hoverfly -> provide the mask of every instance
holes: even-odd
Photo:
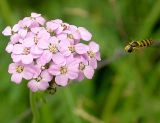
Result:
[[[146,40],[134,41],[129,42],[125,47],[126,48],[124,48],[126,52],[130,53],[136,50],[137,49],[139,49],[145,47],[151,46],[153,44],[153,40],[149,39]]]

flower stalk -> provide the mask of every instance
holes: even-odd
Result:
[[[33,93],[31,90],[30,93],[30,105],[32,113],[33,119],[32,118],[32,123],[38,123],[38,117],[39,113],[38,115],[38,110],[36,98],[36,93]]]

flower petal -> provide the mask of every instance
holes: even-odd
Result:
[[[99,51],[99,45],[96,43],[92,41],[92,42],[89,43],[89,46],[92,51],[96,53],[97,52]]]
[[[67,34],[62,34],[64,33],[57,35],[57,37],[59,40],[63,40],[67,39]]]
[[[84,73],[83,72],[79,72],[78,77],[77,76],[76,80],[81,81],[84,79]]]
[[[35,28],[31,28],[31,32],[35,33],[36,34],[41,31],[39,30],[42,30],[42,27],[33,27]]]
[[[15,54],[19,54],[23,53],[24,47],[22,44],[15,44],[13,48],[13,51],[11,51]]]
[[[71,55],[71,51],[70,51],[67,49],[60,49],[60,51],[63,55],[64,56],[70,56]]]
[[[84,44],[80,43],[79,43],[75,45],[75,49],[78,54],[83,54],[87,53],[88,49],[88,46]]]
[[[53,22],[59,24],[63,23],[63,21],[59,19],[56,19],[51,22]]]
[[[68,83],[68,77],[65,75],[59,75],[55,77],[55,81],[57,85],[64,86],[66,86]]]
[[[82,39],[86,41],[87,41],[91,40],[92,36],[90,32],[86,29],[83,27],[79,27],[78,29],[80,33]]]
[[[13,75],[12,73],[11,80],[11,81],[15,82],[17,84],[21,83],[22,79],[22,75],[18,73],[14,73]]]
[[[78,71],[79,63],[79,59],[75,58],[74,58],[71,56],[67,58],[67,62],[68,68],[69,70],[77,72]]]
[[[30,47],[34,45],[34,37],[27,37],[29,38],[25,38],[22,43],[24,43],[22,44],[26,47]]]
[[[94,69],[90,66],[86,66],[83,72],[85,73],[83,74],[87,77],[85,78],[91,79],[92,79],[92,78],[94,74]]]
[[[29,81],[27,85],[28,87],[28,89],[29,87],[31,91],[34,92],[38,91],[38,82],[34,80],[30,80],[32,81]]]
[[[31,17],[36,18],[41,16],[41,14],[36,13],[32,12],[31,15]]]
[[[27,34],[27,30],[23,29],[20,29],[18,32],[18,33],[22,38],[26,38],[25,37]]]
[[[52,77],[47,70],[43,71],[41,74],[42,80],[40,81],[47,82],[48,82],[52,80]]]
[[[99,61],[101,61],[101,59],[100,52],[97,52],[95,57],[97,57],[95,58]]]
[[[21,55],[12,54],[11,56],[13,60],[13,62],[20,62],[21,60]]]
[[[13,44],[9,43],[6,48],[5,50],[9,53],[11,53],[13,49],[14,45],[13,47]]]
[[[42,49],[47,49],[49,47],[49,43],[48,40],[44,41],[45,40],[39,40],[37,46]]]
[[[51,73],[53,75],[59,75],[60,73],[60,69],[58,65],[52,64],[54,65],[51,65],[48,71],[50,72],[48,73]]]
[[[22,73],[23,77],[24,78],[27,80],[29,80],[33,77],[33,73],[29,70],[28,70],[27,66],[24,70],[23,75]]]
[[[15,32],[19,32],[18,31],[20,28],[19,24],[15,24],[12,29],[14,33]]]
[[[34,54],[39,55],[43,53],[43,50],[38,47],[35,45],[36,46],[32,46],[31,49],[31,53]]]
[[[55,55],[54,53],[52,59],[55,64],[64,64],[66,61],[64,57],[61,53],[56,53]]]
[[[37,60],[39,64],[44,65],[49,62],[50,62],[50,61],[52,58],[52,53],[51,53],[47,50],[45,51],[44,51],[41,57]]]
[[[12,35],[12,31],[10,26],[8,26],[3,30],[2,34],[5,36],[9,36]]]
[[[11,75],[11,73],[15,73],[16,71],[16,64],[15,63],[11,63],[8,68],[8,71]]]
[[[89,65],[93,67],[95,70],[97,67],[97,60],[96,59],[92,59],[89,61]]]
[[[15,34],[10,37],[11,43],[15,44],[18,43],[20,38],[18,34],[17,33]]]
[[[71,79],[72,80],[77,78],[78,76],[78,72],[75,72],[70,70],[69,72],[68,70],[68,74],[67,74],[69,79]]]
[[[40,91],[44,91],[45,90],[49,87],[49,83],[47,82],[39,82],[38,84],[38,88]]]
[[[72,34],[75,40],[79,40],[81,37],[78,31],[74,32],[72,33],[74,34]]]
[[[68,39],[64,39],[66,40],[62,40],[59,44],[60,47],[63,48],[68,48],[69,45],[70,47],[70,43]]]
[[[33,62],[33,56],[30,54],[26,55],[22,55],[21,59],[22,61],[22,63],[27,64],[29,64]]]
[[[54,23],[50,21],[51,22],[47,22],[46,24],[47,26],[47,30],[48,29],[52,31],[56,30],[59,26],[59,24],[55,23]]]
[[[49,43],[57,45],[58,43],[58,38],[57,38],[54,36],[49,39]]]
[[[41,69],[40,67],[42,66],[35,65],[37,66],[28,67],[27,70],[28,71],[31,73],[33,73],[33,78],[37,78],[40,74],[42,70]]]
[[[42,17],[38,17],[37,19],[36,17],[36,20],[39,24],[44,25],[44,24],[46,20]]]

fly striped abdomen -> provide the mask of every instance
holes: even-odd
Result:
[[[153,44],[153,40],[144,40],[140,41],[137,41],[140,43],[140,47],[144,47],[149,46]]]
[[[130,53],[136,50],[137,49],[150,46],[153,44],[153,40],[148,39],[148,40],[134,41],[128,43],[125,47],[125,51]]]

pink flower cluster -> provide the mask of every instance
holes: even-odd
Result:
[[[77,80],[81,81],[85,78],[92,79],[94,71],[97,67],[97,60],[100,61],[99,45],[93,41],[90,41],[92,37],[91,33],[83,27],[77,27],[63,22],[59,19],[47,21],[39,14],[35,13],[31,13],[31,17],[26,17],[22,20],[21,20],[16,24],[12,27],[9,26],[4,29],[3,35],[10,37],[10,41],[6,47],[6,51],[11,54],[11,57],[13,61],[9,66],[8,73],[12,74],[11,79],[14,82],[18,84],[21,83],[23,78],[29,80],[28,87],[34,92],[39,91],[43,91],[49,89],[50,83],[53,79],[56,85],[65,86],[69,83],[70,80]],[[90,43],[88,45],[80,42],[82,40]]]

